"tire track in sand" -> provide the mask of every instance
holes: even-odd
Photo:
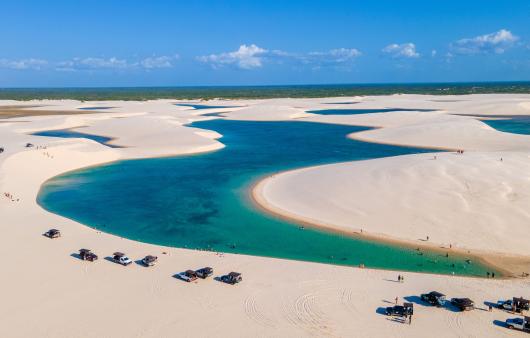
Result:
[[[246,316],[250,319],[258,324],[258,325],[269,328],[276,328],[275,321],[268,316],[262,308],[256,299],[256,294],[253,294],[245,299],[244,304],[244,311]]]
[[[325,304],[325,300],[329,299],[329,291],[333,291],[335,289],[328,287],[323,287],[321,282],[319,281],[317,288],[310,284],[306,284],[305,286],[311,287],[312,291],[304,293],[293,300],[284,303],[282,308],[283,314],[288,323],[303,330],[311,336],[334,336],[333,325],[329,318],[322,309]]]

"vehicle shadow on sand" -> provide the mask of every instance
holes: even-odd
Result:
[[[135,261],[134,262],[134,263],[140,266],[145,267],[149,267],[145,265],[142,259],[140,259]]]
[[[386,316],[386,308],[384,307],[379,307],[376,309],[376,313],[382,315]]]
[[[391,316],[387,315],[385,307],[379,307],[376,309],[376,313],[378,314],[386,317],[386,320],[397,323],[402,324],[407,323],[407,321],[405,317],[397,316]]]
[[[104,260],[108,261],[115,264],[120,264],[116,262],[113,258],[114,257],[108,256],[103,258],[105,259]]]
[[[70,256],[77,259],[82,260],[81,255],[78,253],[73,253],[71,254],[70,255]]]
[[[431,305],[421,299],[421,297],[415,295],[411,296],[406,296],[402,298],[408,302],[420,305],[427,307],[431,306]]]
[[[507,326],[505,322],[503,321],[498,320],[494,320],[493,323],[495,325],[500,327],[507,328]]]

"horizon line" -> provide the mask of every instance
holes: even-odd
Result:
[[[406,82],[370,82],[348,83],[319,83],[297,84],[272,84],[266,85],[262,84],[240,85],[175,85],[159,86],[155,85],[151,86],[48,86],[50,87],[42,86],[5,87],[0,87],[0,90],[12,90],[51,89],[49,90],[58,89],[143,89],[158,88],[162,89],[193,88],[247,88],[280,87],[301,87],[330,86],[383,86],[412,85],[459,85],[482,84],[530,84],[530,80],[516,80],[512,81],[502,80],[494,80],[490,81],[436,81]]]

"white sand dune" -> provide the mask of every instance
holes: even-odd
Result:
[[[441,244],[468,249],[520,255],[528,255],[528,234],[530,214],[530,154],[519,152],[474,152],[461,155],[446,153],[401,156],[385,159],[321,166],[280,174],[268,179],[261,189],[261,194],[269,205],[294,217],[302,217],[309,221],[322,222],[346,231],[358,231],[362,228],[366,232],[410,240],[424,239],[428,235],[431,241]]]
[[[3,259],[0,288],[4,291],[0,308],[0,337],[172,337],[176,336],[267,337],[331,336],[336,337],[498,337],[518,335],[498,324],[512,315],[498,310],[463,313],[417,305],[413,323],[405,326],[377,312],[398,297],[415,301],[420,293],[437,289],[451,297],[470,297],[484,310],[484,302],[520,295],[530,297],[528,279],[493,280],[411,273],[404,273],[405,283],[394,282],[399,273],[238,255],[225,255],[149,245],[106,234],[43,210],[35,202],[40,185],[48,178],[70,170],[122,159],[154,157],[215,150],[223,146],[221,134],[185,126],[205,113],[221,111],[232,120],[294,120],[384,127],[351,136],[377,142],[465,149],[463,156],[449,153],[425,154],[315,167],[276,175],[260,184],[262,203],[276,211],[349,231],[362,227],[366,232],[387,238],[413,242],[429,234],[434,245],[452,244],[480,252],[528,257],[526,236],[529,224],[530,186],[530,137],[497,132],[474,118],[452,114],[510,115],[530,113],[530,95],[427,96],[398,95],[381,97],[215,101],[202,104],[247,106],[235,109],[197,110],[173,105],[178,101],[166,100],[140,102],[2,101],[0,106],[16,105],[41,106],[30,109],[64,111],[66,115],[21,117],[0,122],[0,146],[6,149],[0,156],[0,254]],[[212,280],[188,284],[171,277],[177,272],[211,265],[217,274],[242,271],[244,282],[232,287]],[[111,137],[113,143],[126,148],[110,148],[88,139],[66,139],[30,136],[30,132],[64,128]],[[402,112],[348,116],[323,116],[311,114],[306,110],[341,108],[362,109],[386,107],[441,110],[434,112]],[[152,253],[160,258],[159,266],[147,269],[135,264],[126,268],[102,259],[118,249],[137,259]],[[88,263],[71,256],[81,247],[91,248],[101,257],[97,263]],[[40,235],[50,228],[60,228],[64,237],[52,241]],[[80,107],[113,107],[84,115],[68,115]],[[347,101],[360,102],[352,105],[333,104]],[[12,193],[14,201],[3,196],[3,192]],[[40,148],[24,148],[29,141]]]

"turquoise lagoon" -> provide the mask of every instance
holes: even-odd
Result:
[[[96,135],[79,132],[69,129],[58,129],[56,130],[51,130],[38,132],[31,134],[38,136],[58,137],[67,138],[83,138],[90,139],[106,146],[113,148],[121,148],[121,146],[110,144],[109,142],[113,139],[105,136]]]
[[[218,151],[188,156],[122,161],[67,173],[51,179],[44,184],[38,196],[38,203],[45,209],[107,232],[134,240],[167,246],[198,249],[353,266],[363,264],[367,267],[436,273],[484,276],[486,271],[493,270],[476,262],[466,263],[466,257],[451,256],[447,259],[444,254],[365,240],[361,238],[307,228],[265,213],[255,206],[249,197],[249,189],[260,177],[284,170],[334,162],[369,159],[424,152],[429,150],[368,143],[348,139],[346,135],[367,128],[305,122],[252,122],[217,119],[192,124],[193,126],[219,132],[226,147]]]
[[[496,129],[500,131],[505,132],[517,134],[530,135],[530,116],[508,116],[510,117],[502,116],[495,116],[500,119],[492,120],[484,120],[481,121]]]

